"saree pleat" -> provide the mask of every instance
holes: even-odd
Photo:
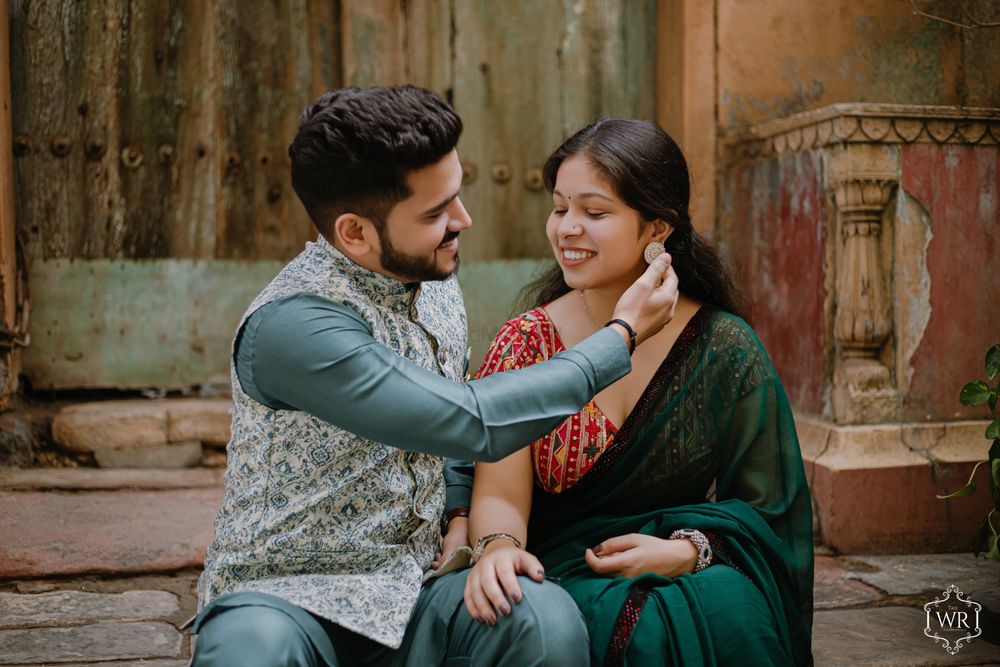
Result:
[[[587,619],[594,665],[807,665],[811,660],[813,557],[811,503],[790,406],[779,378],[753,331],[740,318],[705,307],[691,320],[613,443],[576,486],[556,495],[536,488],[527,546],[576,601]],[[637,532],[667,539],[678,528],[694,528],[713,535],[717,563],[698,573],[669,578],[649,574],[633,578],[598,576],[584,563],[583,550],[611,537]]]

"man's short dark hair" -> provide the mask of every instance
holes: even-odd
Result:
[[[436,163],[455,148],[462,130],[461,120],[444,100],[430,90],[407,85],[395,87],[346,88],[326,93],[306,108],[301,118],[298,131],[289,148],[292,186],[320,233],[331,239],[333,221],[340,215],[350,212],[370,219],[381,228],[394,205],[413,194],[406,184],[407,173]]]

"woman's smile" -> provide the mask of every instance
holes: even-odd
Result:
[[[587,250],[572,248],[563,248],[561,254],[562,263],[564,267],[574,267],[583,263],[596,256],[596,252]]]

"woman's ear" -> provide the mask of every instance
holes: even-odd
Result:
[[[332,226],[332,232],[334,239],[331,240],[337,247],[351,256],[357,257],[365,255],[373,250],[370,240],[370,230],[365,229],[373,224],[368,220],[352,213],[344,213],[337,217]]]
[[[668,223],[661,219],[656,219],[651,223],[652,233],[650,241],[658,241],[664,244],[666,241],[674,231],[674,227]]]

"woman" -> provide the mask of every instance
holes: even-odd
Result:
[[[715,248],[694,231],[688,214],[689,176],[683,155],[673,140],[652,122],[607,118],[578,131],[548,158],[543,173],[555,205],[545,228],[558,264],[525,290],[532,309],[507,323],[496,337],[478,376],[529,366],[579,342],[610,318],[615,301],[657,252],[668,251],[680,285],[673,318],[666,328],[633,350],[633,370],[546,437],[501,462],[477,465],[469,529],[477,560],[466,584],[465,601],[474,618],[493,624],[521,598],[516,574],[555,576],[576,601],[587,621],[594,665],[802,665],[810,663],[813,568],[811,504],[788,400],[769,358],[743,316],[745,307]]]

